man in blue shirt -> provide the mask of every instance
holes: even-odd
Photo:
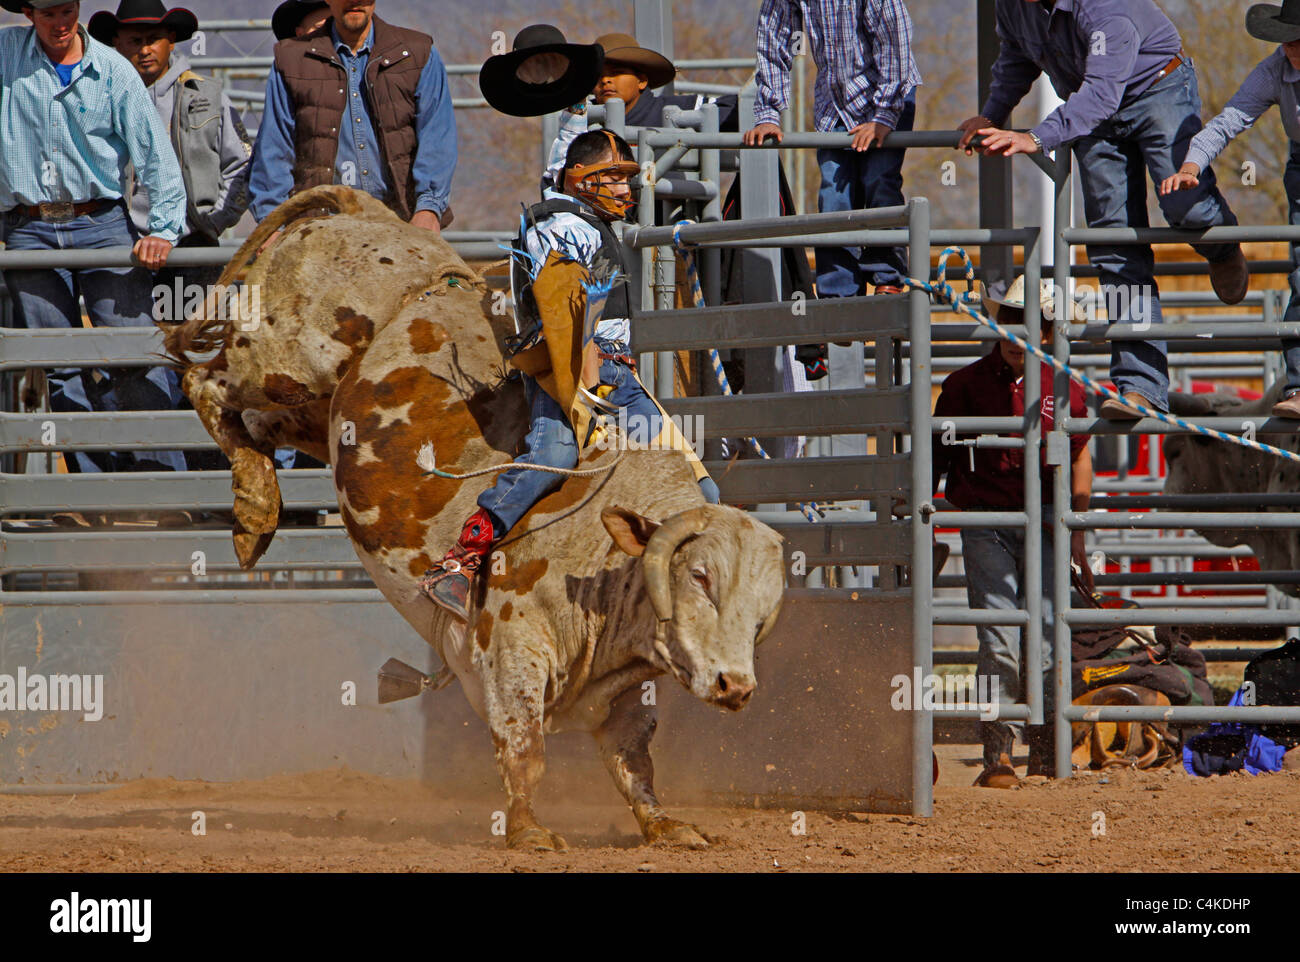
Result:
[[[332,18],[316,32],[278,42],[250,174],[251,212],[260,221],[291,194],[327,182],[364,190],[390,206],[404,220],[435,231],[450,220],[449,196],[456,159],[456,134],[446,70],[429,35],[392,26],[374,15],[374,0],[328,0]]]
[[[996,10],[1000,54],[992,69],[990,93],[981,115],[963,122],[962,149],[979,133],[989,154],[1048,153],[1067,145],[1074,151],[1089,227],[1148,227],[1143,167],[1157,183],[1175,173],[1191,139],[1202,128],[1196,74],[1175,27],[1153,0],[998,0]],[[1152,249],[1147,245],[1088,245],[1089,260],[1100,272],[1111,321],[1162,322]],[[1160,410],[1168,410],[1167,350],[1163,341],[1114,341],[1110,375],[1127,403],[1107,399],[1099,409],[1103,417],[1126,420],[1139,418],[1134,403]],[[1208,169],[1195,190],[1159,196],[1160,207],[1171,226],[1190,229],[1237,223]],[[1247,294],[1249,277],[1244,256],[1238,244],[1196,244],[1192,246],[1209,261],[1213,289],[1224,303],[1237,304]],[[1001,129],[1042,71],[1065,103],[1026,134]]]
[[[25,14],[32,26],[0,29],[0,205],[3,240],[10,251],[133,246],[140,268],[5,270],[5,282],[13,294],[18,322],[28,328],[81,328],[80,295],[95,326],[152,326],[151,271],[162,267],[185,222],[186,201],[181,173],[166,130],[135,70],[118,53],[94,40],[78,22],[80,4],[50,0],[3,0],[4,9]],[[173,371],[162,367],[104,371],[57,371],[49,377],[52,408],[59,411],[174,409],[181,396]],[[147,455],[75,452],[65,458],[71,471],[121,470],[162,467],[184,469],[180,452],[151,452]],[[146,235],[138,237],[130,222],[121,190],[126,164],[132,163],[150,199]]]

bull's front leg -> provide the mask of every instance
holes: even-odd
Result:
[[[548,675],[547,660],[539,653],[494,642],[491,651],[479,653],[480,670],[485,678],[485,698],[489,725],[496,750],[496,760],[508,798],[507,819],[507,844],[508,848],[559,851],[568,849],[565,840],[539,823],[532,809],[532,798],[545,771],[545,755],[543,729],[544,697]]]
[[[659,803],[653,788],[654,766],[648,749],[657,724],[657,708],[642,704],[640,685],[626,691],[614,701],[605,724],[593,733],[603,760],[616,786],[628,802],[647,842],[684,846],[695,849],[707,848],[712,840],[695,826],[670,817]]]

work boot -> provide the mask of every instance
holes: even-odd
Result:
[[[1239,303],[1246,295],[1249,289],[1249,274],[1247,262],[1240,245],[1236,245],[1234,254],[1223,260],[1210,262],[1208,266],[1212,286],[1217,296],[1226,304],[1231,305]]]
[[[1014,769],[1009,753],[1004,752],[999,755],[996,762],[992,764],[986,763],[985,768],[972,785],[978,787],[983,787],[1005,789],[1013,788],[1019,784],[1019,779]]]
[[[421,591],[433,601],[463,621],[468,622],[468,600],[474,577],[491,548],[493,532],[492,520],[486,509],[480,508],[467,519],[457,542],[438,564],[427,571],[418,583]]]
[[[1141,405],[1150,409],[1154,409],[1151,402],[1142,395],[1136,392],[1128,392],[1123,395],[1124,399],[1123,403],[1112,398],[1106,398],[1101,405],[1098,412],[1100,417],[1110,420],[1139,420],[1144,416],[1132,405]]]
[[[1272,417],[1294,419],[1300,419],[1300,390],[1289,394],[1274,405],[1271,410]]]

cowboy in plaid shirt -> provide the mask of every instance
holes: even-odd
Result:
[[[769,135],[782,140],[778,114],[789,105],[792,57],[807,43],[818,69],[815,87],[815,116],[817,131],[847,131],[853,135],[852,149],[818,149],[818,161],[822,177],[818,203],[822,212],[903,205],[902,178],[903,149],[881,149],[885,136],[893,130],[912,130],[915,112],[914,89],[922,82],[911,52],[912,22],[902,0],[764,0],[758,19],[755,126],[744,135],[746,144],[760,144]],[[817,287],[819,297],[858,295],[869,280],[877,293],[900,293],[907,269],[904,248],[846,248],[820,247],[816,249]]]

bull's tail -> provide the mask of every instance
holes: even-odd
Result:
[[[217,309],[217,301],[254,258],[261,247],[274,233],[298,220],[330,214],[360,214],[364,209],[351,188],[327,185],[296,194],[278,207],[256,227],[226,266],[213,290],[209,292],[202,309],[180,324],[158,325],[164,329],[164,354],[185,370],[195,363],[191,355],[208,353],[222,349],[229,343],[235,320],[231,312]]]

